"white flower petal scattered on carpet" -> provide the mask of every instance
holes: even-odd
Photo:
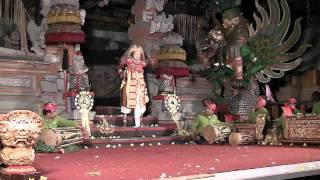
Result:
[[[157,136],[154,134],[151,136],[155,138]]]
[[[113,144],[112,148],[116,148],[118,146],[114,145]]]
[[[219,163],[221,161],[219,159],[215,159],[215,161]]]
[[[47,180],[47,177],[43,176],[40,176],[40,180]]]
[[[152,146],[152,143],[149,143],[149,146]]]
[[[86,146],[83,147],[86,149],[88,149],[88,147]]]
[[[181,173],[182,172],[177,172],[177,175],[180,175]]]
[[[95,156],[95,158],[99,158],[99,156]]]
[[[215,168],[213,167],[211,167],[210,170],[215,170]]]
[[[109,143],[107,146],[106,144],[106,148],[110,148],[111,146]]]
[[[54,159],[59,159],[60,157],[61,156],[58,156],[54,157]]]
[[[140,146],[144,146],[144,143],[141,143]]]
[[[130,147],[133,147],[135,145],[132,143],[131,142]]]
[[[176,142],[171,142],[172,145],[176,144],[174,143]]]
[[[123,145],[119,144],[118,143],[118,147],[121,147]]]
[[[275,162],[271,162],[272,165],[275,165],[277,163]]]
[[[101,174],[101,172],[99,171],[90,171],[92,172],[88,172],[87,175],[92,176],[100,176]]]
[[[238,147],[237,146],[237,150],[240,150],[242,148]]]
[[[160,178],[166,178],[167,177],[166,173],[162,173],[160,176]]]
[[[95,148],[98,149],[100,147],[96,146]]]
[[[200,168],[200,166],[198,165],[194,166],[197,168]]]
[[[162,144],[159,142],[156,144],[160,146]]]

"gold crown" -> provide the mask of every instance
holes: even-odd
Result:
[[[186,54],[185,50],[179,47],[165,47],[160,49],[157,55],[157,59],[158,61],[165,60],[175,60],[186,61]]]

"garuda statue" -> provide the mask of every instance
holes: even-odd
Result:
[[[252,110],[258,98],[259,94],[258,82],[267,83],[273,78],[282,78],[286,72],[298,67],[302,60],[300,57],[310,45],[300,45],[295,52],[291,52],[291,49],[299,39],[301,33],[300,18],[295,21],[293,31],[288,35],[291,18],[290,17],[290,10],[286,0],[268,0],[268,11],[256,0],[255,5],[259,14],[254,13],[255,25],[249,25],[248,21],[241,15],[240,10],[241,0],[216,0],[216,4],[221,12],[222,18],[222,24],[217,26],[209,32],[207,41],[200,50],[200,54],[204,57],[209,58],[214,56],[218,56],[216,62],[212,63],[208,76],[208,78],[212,80],[214,85],[219,85],[224,88],[223,94],[230,108],[232,114],[238,115],[239,119],[246,119],[246,115]]]

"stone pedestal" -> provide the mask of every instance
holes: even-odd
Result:
[[[0,137],[1,143],[3,147],[0,151],[0,160],[4,166],[0,168],[3,175],[8,174],[32,174],[36,172],[36,169],[32,165],[35,159],[35,152],[33,148],[35,144],[37,139],[42,131],[43,127],[43,121],[41,117],[31,111],[23,110],[16,110],[9,113],[0,115]]]

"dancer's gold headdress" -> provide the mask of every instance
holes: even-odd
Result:
[[[140,51],[141,53],[141,59],[145,61],[146,60],[144,52],[142,47],[138,45],[134,44],[133,45],[132,44],[124,54],[123,56],[130,57],[132,53],[136,51]]]

